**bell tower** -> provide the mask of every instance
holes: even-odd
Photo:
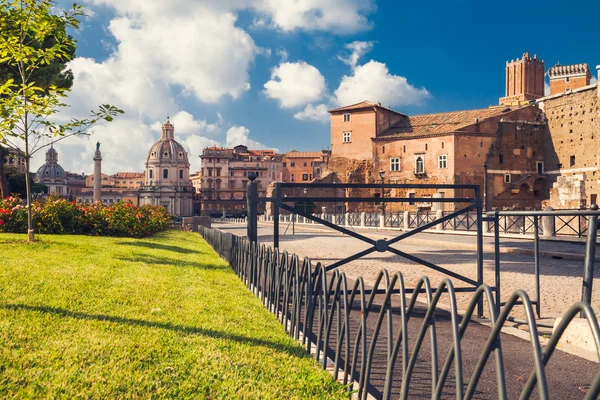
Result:
[[[506,80],[505,97],[500,98],[500,105],[511,105],[527,103],[530,101],[544,96],[544,61],[539,60],[535,54],[533,58],[530,58],[529,53],[524,53],[522,59],[513,60],[506,63]]]

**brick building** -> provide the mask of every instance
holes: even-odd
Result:
[[[558,64],[548,70],[548,74],[550,82],[550,96],[563,93],[568,91],[573,90],[590,85],[591,79],[591,73],[587,64],[583,63],[582,64],[566,65],[565,66]]]
[[[284,182],[309,182],[315,179],[321,178],[323,170],[326,166],[330,156],[330,152],[326,150],[319,152],[299,152],[294,150],[285,154],[282,160],[283,175],[281,180]]]
[[[544,111],[548,121],[548,136],[545,141],[544,156],[548,176],[552,184],[548,204],[554,208],[584,208],[598,202],[600,191],[600,88],[597,84],[589,85],[590,79],[589,70],[585,64],[578,64],[574,66],[560,66],[561,80],[554,84],[554,94],[538,100],[539,107]],[[554,78],[558,79],[559,74],[555,71],[550,74],[551,87]],[[565,71],[573,74],[569,80],[570,87],[566,87],[568,75]]]
[[[367,101],[352,106],[331,110],[332,142],[333,150],[329,168],[344,180],[350,182],[380,183],[380,170],[384,175],[385,183],[412,184],[477,184],[487,187],[487,209],[506,208],[539,208],[547,190],[543,164],[542,140],[546,125],[541,111],[533,105],[524,105],[508,107],[500,106],[481,109],[424,115],[406,116]],[[461,193],[426,189],[419,193],[412,190],[393,190],[383,195],[397,197],[461,197]],[[432,203],[418,203],[400,204],[388,204],[388,210],[430,210]],[[370,154],[363,151],[369,141]],[[375,191],[371,195],[381,195]],[[358,120],[359,124],[351,123]]]

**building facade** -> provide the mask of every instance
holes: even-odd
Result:
[[[170,214],[180,216],[189,216],[193,215],[192,201],[194,191],[190,182],[188,154],[180,143],[175,140],[174,127],[168,119],[162,127],[161,139],[151,147],[147,159],[143,185],[139,189],[139,198],[140,205],[148,204],[165,207]]]
[[[539,208],[548,189],[543,164],[542,140],[546,125],[541,111],[533,105],[508,107],[502,106],[482,109],[396,118],[396,122],[383,131],[375,127],[379,105],[364,102],[357,105],[331,110],[332,127],[341,126],[337,133],[332,129],[333,154],[328,167],[345,181],[357,183],[381,183],[381,174],[385,183],[408,184],[477,184],[486,189],[487,209],[519,208],[524,209]],[[468,194],[457,191],[425,189],[419,190],[393,189],[383,195],[397,197],[461,197]],[[432,203],[396,203],[385,206],[391,211],[432,210]],[[354,110],[359,113],[359,118],[372,121],[371,127],[361,122],[362,129],[343,125],[355,119]],[[365,137],[371,142],[371,157],[367,160],[362,160]],[[378,191],[366,191],[363,195],[379,196]],[[350,140],[345,139],[344,132],[351,132]],[[354,210],[350,204],[350,211],[370,211],[366,210]]]
[[[276,154],[274,150],[252,150],[240,144],[232,149],[214,146],[204,149],[201,156],[202,164],[201,193],[200,194],[202,215],[245,215],[247,211],[247,193],[248,173],[256,172],[259,196],[265,196],[268,185],[275,180],[280,181],[282,176],[281,163],[282,157]],[[264,205],[260,204],[260,211],[264,211]]]
[[[330,155],[329,151],[324,150],[320,152],[304,152],[292,151],[285,154],[282,159],[282,182],[302,182],[306,183],[322,177],[322,171],[326,168]]]

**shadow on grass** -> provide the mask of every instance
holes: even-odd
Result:
[[[201,252],[201,251],[184,248],[177,246],[161,244],[153,242],[144,242],[122,241],[118,241],[114,244],[121,245],[140,247],[158,250],[165,250],[179,253],[184,254],[200,254],[202,253],[207,254],[207,252]]]
[[[73,311],[55,307],[45,306],[35,306],[24,304],[2,304],[0,307],[7,310],[41,312],[56,315],[62,317],[83,320],[103,321],[134,326],[162,329],[173,331],[178,333],[207,336],[216,339],[222,339],[255,346],[267,347],[297,357],[304,358],[311,357],[300,347],[273,342],[268,340],[255,338],[234,334],[212,329],[189,326],[160,322],[142,320],[99,314],[91,314]]]
[[[199,268],[209,270],[231,270],[227,264],[218,264],[215,262],[221,259],[207,258],[207,262],[197,261],[185,261],[167,257],[163,257],[140,255],[133,255],[126,257],[113,257],[116,259],[127,262],[138,262],[153,265],[171,265],[185,267]]]

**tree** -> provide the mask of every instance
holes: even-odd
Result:
[[[14,167],[9,166],[5,170],[8,187],[8,193],[11,195],[16,195],[22,198],[26,198],[26,180],[25,173],[20,172]],[[41,193],[48,193],[48,187],[41,183],[32,183],[31,188],[32,195],[34,196]],[[34,175],[32,172],[30,175]]]
[[[92,111],[90,117],[85,119],[71,118],[70,122],[60,124],[56,120],[56,114],[67,106],[64,102],[69,89],[58,85],[56,81],[41,77],[48,76],[50,70],[48,66],[56,66],[66,62],[71,58],[75,47],[75,40],[65,31],[79,28],[79,19],[83,14],[81,6],[74,4],[71,9],[54,14],[55,0],[3,0],[0,4],[0,64],[11,69],[15,73],[6,76],[6,81],[0,83],[0,143],[22,154],[25,160],[26,196],[28,211],[28,242],[34,241],[34,233],[32,221],[32,198],[30,168],[30,162],[33,155],[54,142],[78,135],[85,135],[90,127],[100,121],[112,121],[113,117],[124,112],[108,104],[100,106],[98,111]]]

